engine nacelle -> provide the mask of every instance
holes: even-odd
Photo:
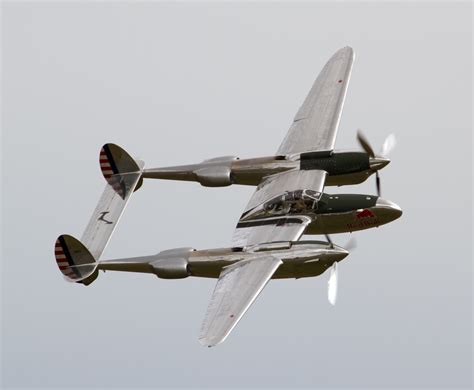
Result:
[[[223,163],[222,165],[212,165],[207,167],[203,167],[198,169],[194,171],[197,180],[202,186],[209,187],[219,187],[228,186],[233,184],[232,179],[231,164],[231,160],[227,163]]]
[[[152,263],[153,268],[155,273],[159,278],[166,279],[181,279],[190,276],[189,265],[188,260],[184,258],[172,258],[168,259],[158,260]]]
[[[156,260],[151,263],[154,269],[155,274],[160,278],[167,279],[181,279],[190,276],[189,263],[188,261],[190,253],[195,250],[192,248],[177,248],[163,251],[158,254]]]
[[[222,157],[217,157],[209,159],[203,161],[204,163],[213,162],[231,162],[237,160],[239,160],[239,157],[235,156],[220,156]]]

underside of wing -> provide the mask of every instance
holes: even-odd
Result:
[[[312,219],[307,216],[300,216],[294,216],[271,218],[265,218],[239,222],[234,232],[232,243],[232,247],[247,247],[253,245],[264,243],[288,241],[297,241],[303,234],[307,226],[311,223]]]
[[[234,264],[223,269],[215,287],[200,333],[199,340],[203,345],[211,347],[223,342],[260,293],[282,262],[280,259],[272,256],[262,256],[242,261]]]
[[[335,140],[352,67],[354,56],[352,48],[345,47],[334,54],[326,64],[317,78],[303,104],[297,113],[289,130],[277,153],[279,155],[295,154],[310,151],[330,151],[334,149]]]

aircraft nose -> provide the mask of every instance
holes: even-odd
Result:
[[[370,157],[369,160],[369,165],[371,170],[377,170],[381,169],[390,163],[390,159],[389,159],[385,157],[381,157],[377,156],[379,157]]]
[[[391,201],[378,197],[376,203],[376,207],[381,210],[383,210],[386,214],[392,218],[392,220],[399,218],[402,214],[402,210],[398,205]]]

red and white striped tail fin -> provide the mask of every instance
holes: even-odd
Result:
[[[87,285],[91,283],[95,280],[98,274],[97,268],[97,264],[94,258],[87,248],[79,241],[70,235],[60,235],[56,241],[55,246],[55,256],[57,265],[67,281],[74,282],[81,282]]]
[[[123,148],[111,143],[109,143],[104,145],[101,149],[99,157],[100,168],[105,179],[118,194],[123,198],[124,198],[128,190],[127,185],[126,175],[141,173],[144,165],[142,161],[133,159]],[[140,176],[140,179],[134,190],[137,190],[141,185],[143,180]]]

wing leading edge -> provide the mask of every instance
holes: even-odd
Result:
[[[203,322],[199,338],[200,343],[209,347],[214,346],[224,341],[266,285],[274,273],[282,263],[281,259],[271,256],[261,256],[238,262],[229,266],[224,268],[220,275],[216,285]]]

